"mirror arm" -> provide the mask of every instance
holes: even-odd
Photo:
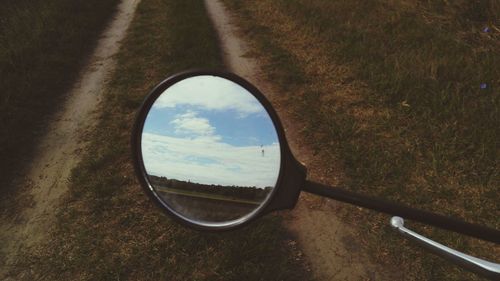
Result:
[[[426,248],[432,252],[464,268],[493,280],[499,280],[500,276],[500,264],[491,262],[474,257],[452,249],[425,237],[404,227],[404,220],[400,217],[392,217],[390,221],[391,226],[404,236]]]
[[[444,229],[467,235],[484,240],[500,244],[500,231],[480,225],[470,223],[454,218],[441,215],[426,211],[421,210],[385,200],[352,192],[338,187],[333,187],[306,180],[302,189],[303,191],[331,198],[340,201],[389,214],[406,218]]]

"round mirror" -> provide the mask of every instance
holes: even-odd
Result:
[[[197,226],[213,228],[225,228],[242,223],[255,216],[268,202],[279,179],[282,155],[278,133],[273,119],[261,102],[263,98],[257,91],[241,78],[225,77],[214,75],[181,75],[162,82],[150,95],[144,104],[138,120],[140,134],[138,151],[143,176],[152,195],[167,211],[183,221]]]

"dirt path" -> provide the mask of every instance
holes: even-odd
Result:
[[[95,127],[99,114],[99,106],[103,90],[108,79],[114,68],[115,62],[113,57],[119,49],[120,44],[132,19],[139,0],[124,0],[119,4],[117,12],[99,40],[97,46],[72,89],[67,95],[67,99],[59,112],[55,114],[54,118],[45,136],[40,140],[36,155],[23,179],[18,180],[24,185],[31,187],[25,189],[27,194],[21,194],[20,197],[30,197],[33,204],[18,212],[15,218],[7,217],[0,218],[0,280],[5,280],[9,267],[16,258],[16,254],[38,244],[48,237],[61,196],[67,191],[69,178],[71,171],[77,164],[87,144],[86,135]]]
[[[335,217],[335,211],[346,206],[334,201],[307,194],[301,194],[299,201],[295,209],[285,215],[288,228],[298,237],[298,243],[312,269],[314,276],[320,280],[401,280],[396,276],[388,273],[387,269],[373,263],[368,259],[365,249],[356,237],[353,226],[345,223]],[[265,80],[266,75],[260,71],[259,61],[246,55],[250,50],[235,26],[232,22],[231,16],[219,0],[205,0],[208,12],[218,32],[223,51],[226,65],[234,72],[257,86],[271,102],[277,111],[284,126],[287,139],[295,156],[308,167],[308,178],[328,184],[336,184],[337,178],[328,173],[321,162],[320,155],[314,155],[299,135],[301,125],[291,118],[291,114],[279,103],[279,97],[270,82]]]

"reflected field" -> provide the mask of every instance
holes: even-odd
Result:
[[[250,213],[260,205],[261,202],[244,200],[220,196],[214,196],[210,194],[194,193],[184,193],[177,190],[162,189],[158,189],[160,196],[171,206],[175,206],[175,210],[180,214],[189,218],[196,218],[200,221],[217,222],[224,222],[238,219]]]
[[[259,207],[266,199],[273,187],[260,188],[252,187],[230,186],[226,186],[211,184],[202,184],[149,175],[150,182],[154,185],[157,192],[166,204],[173,208],[176,212],[185,217],[190,218],[195,218],[199,221],[210,222],[225,222],[239,219],[250,213]]]

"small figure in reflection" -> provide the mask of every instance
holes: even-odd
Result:
[[[263,145],[261,145],[262,151],[261,149],[262,157],[264,157],[265,153],[263,147]]]

